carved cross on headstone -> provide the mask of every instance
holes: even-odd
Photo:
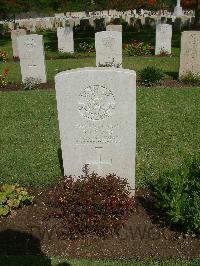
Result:
[[[92,161],[88,164],[92,165],[96,165],[97,167],[98,174],[103,174],[103,166],[106,165],[111,165],[112,163],[112,159],[108,159],[104,160],[104,157],[102,151],[103,147],[95,147],[96,151],[96,160],[94,161]]]

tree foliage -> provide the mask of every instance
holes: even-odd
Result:
[[[127,1],[121,0],[36,0],[0,0],[0,16],[8,17],[15,14],[22,12],[34,11],[43,13],[54,12],[63,11],[61,12],[70,11],[87,11],[98,10],[113,9],[122,10],[139,9],[143,8],[144,9],[157,10],[165,8],[172,10],[176,4],[176,0],[125,0]],[[182,0],[181,3],[184,8],[197,8],[198,4],[198,0]]]

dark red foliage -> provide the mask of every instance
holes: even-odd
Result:
[[[13,56],[13,61],[15,62],[20,61],[19,57],[17,56]]]
[[[127,180],[123,179],[111,174],[105,177],[98,176],[98,175],[94,173],[78,180],[74,180],[71,176],[67,177],[64,177],[59,185],[52,194],[53,202],[59,209],[58,213],[54,213],[54,216],[62,218],[66,231],[67,235],[75,237],[87,235],[96,235],[107,236],[117,232],[123,225],[133,211],[135,204],[134,198],[130,196],[130,189]]]
[[[156,4],[156,0],[147,0],[147,3],[152,6]]]

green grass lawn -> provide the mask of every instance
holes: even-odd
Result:
[[[29,186],[44,186],[53,184],[57,177],[61,175],[58,153],[60,146],[55,95],[55,91],[22,91],[20,92],[0,92],[0,99],[1,112],[0,121],[0,143],[1,147],[0,152],[0,182],[3,183],[7,182],[18,183]],[[200,152],[200,133],[199,128],[200,106],[200,91],[196,88],[157,88],[155,89],[141,88],[137,90],[137,153],[136,180],[137,188],[147,186],[149,181],[155,179],[166,170],[176,167],[182,163],[184,158],[191,154]]]
[[[102,260],[86,260],[82,259],[70,260],[54,258],[40,257],[27,256],[27,257],[23,256],[19,257],[15,256],[0,256],[0,265],[3,266],[28,266],[26,265],[33,266],[184,266],[198,266],[200,262],[200,260],[193,260],[189,261],[179,260],[154,261],[143,261],[145,262],[134,260],[131,261],[127,260],[116,261]]]
[[[149,65],[151,66],[155,66],[160,68],[164,71],[167,76],[166,78],[171,79],[178,74],[179,62],[179,58],[175,56],[173,57],[160,57],[160,58],[152,56],[150,57],[129,57],[125,56],[123,59],[123,67],[128,69],[132,69],[138,71],[145,67]],[[95,67],[95,57],[87,57],[85,58],[81,58],[77,59],[73,58],[64,59],[50,60],[46,60],[47,72],[49,81],[53,81],[56,74],[62,71],[72,69],[86,67]],[[12,83],[21,83],[21,78],[20,67],[19,62],[8,61],[7,63],[0,63],[0,74],[5,67],[9,69],[8,81]]]

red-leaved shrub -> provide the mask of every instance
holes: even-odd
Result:
[[[79,177],[78,180],[74,180],[71,176],[63,178],[56,189],[53,192],[52,196],[54,204],[58,208],[58,212],[54,212],[54,216],[61,218],[66,231],[66,235],[74,237],[89,235],[94,235],[107,236],[118,232],[133,211],[135,206],[134,202],[134,198],[130,196],[130,188],[126,179],[120,178],[113,174],[111,174],[105,177],[101,177],[94,173],[86,175],[85,177]]]

